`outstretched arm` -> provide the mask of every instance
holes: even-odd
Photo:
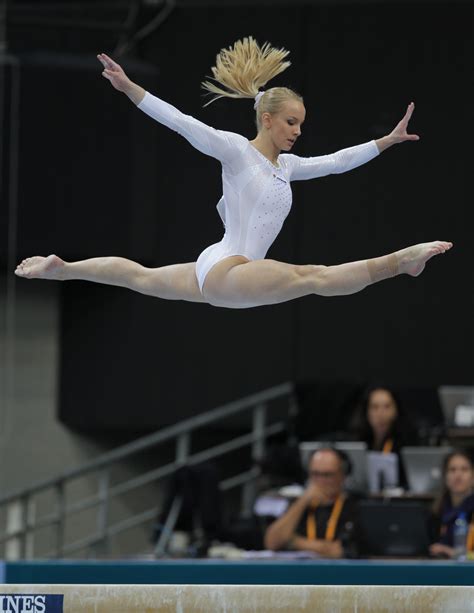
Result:
[[[407,130],[409,121],[415,108],[414,102],[411,102],[408,106],[406,113],[402,119],[392,131],[391,133],[375,141],[380,152],[385,150],[394,144],[397,144],[406,141],[417,141],[420,137],[415,134],[408,134]]]
[[[143,99],[146,93],[144,89],[130,80],[125,73],[122,67],[105,54],[101,53],[96,56],[102,64],[104,68],[102,75],[111,82],[112,86],[119,91],[126,94],[134,104],[138,105]]]
[[[419,140],[419,136],[415,134],[408,134],[407,127],[414,109],[413,101],[408,107],[405,115],[389,135],[366,143],[341,150],[329,155],[305,158],[292,155],[287,156],[290,168],[290,180],[302,180],[325,176],[331,174],[339,174],[353,169],[371,160],[392,145],[406,141],[412,141]]]
[[[141,87],[130,80],[120,66],[105,54],[98,54],[98,58],[104,68],[102,75],[109,80],[115,89],[124,93],[144,112],[157,121],[175,131],[188,140],[198,150],[223,162],[229,163],[243,147],[245,143],[245,139],[239,135],[228,132],[217,130],[180,111],[171,105],[146,91]]]

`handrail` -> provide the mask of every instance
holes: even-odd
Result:
[[[155,482],[161,478],[172,474],[180,465],[176,462],[171,462],[165,465],[147,472],[137,477],[132,478],[117,485],[110,487],[108,493],[109,498],[115,497],[147,484]],[[236,450],[252,442],[255,437],[250,433],[235,438],[225,443],[211,447],[203,451],[190,455],[188,459],[188,465],[194,465],[217,456],[223,453]],[[64,513],[69,516],[100,505],[102,501],[100,494],[95,494],[84,499],[70,504],[64,507]],[[35,529],[49,524],[59,516],[57,512],[37,518],[35,524]],[[284,428],[283,422],[279,422],[267,427],[262,432],[268,436],[282,432]],[[21,534],[22,530],[6,535],[0,534],[0,545],[13,537]],[[228,489],[235,478],[228,479],[224,487]],[[256,473],[251,470],[244,475],[256,477]]]
[[[76,478],[93,471],[157,444],[173,438],[188,431],[229,416],[246,409],[251,409],[256,405],[293,392],[294,388],[293,383],[287,382],[245,397],[239,400],[228,403],[197,416],[193,417],[154,433],[142,437],[103,454],[93,460],[86,462],[78,467],[64,472],[53,478],[41,481],[0,497],[0,505],[15,499],[55,486],[66,480]]]
[[[193,466],[249,446],[253,465],[250,469],[222,480],[218,485],[221,492],[236,487],[241,487],[241,512],[245,515],[251,513],[256,482],[259,474],[258,461],[262,458],[268,437],[284,431],[288,426],[287,418],[294,414],[295,402],[294,386],[290,383],[285,383],[226,404],[121,446],[79,466],[48,479],[0,497],[0,506],[10,507],[13,517],[18,516],[21,526],[16,528],[11,523],[0,536],[0,546],[10,549],[10,553],[3,554],[24,557],[33,553],[35,532],[49,526],[52,530],[55,549],[45,557],[65,555],[85,549],[103,553],[109,550],[110,538],[132,527],[140,525],[157,516],[159,508],[155,506],[114,523],[109,516],[111,500],[129,493],[136,488],[155,483],[173,474],[182,466]],[[110,483],[110,470],[114,464],[166,441],[175,441],[174,460],[114,484]],[[191,438],[198,428],[251,410],[251,431],[198,451],[191,453]],[[69,522],[72,515],[95,507],[96,528],[88,527],[89,534],[72,542],[67,538]],[[69,481],[84,476],[93,474],[98,481],[98,491],[73,502],[68,502],[66,494]],[[30,518],[29,505],[34,503],[34,495],[51,490],[53,510]],[[273,416],[272,423],[266,423],[269,412],[268,400],[285,399],[285,418],[281,419],[281,406]],[[163,534],[162,547],[166,548],[170,534]],[[173,530],[175,520],[171,516],[168,523],[168,532]]]
[[[115,523],[106,530],[106,535],[109,537],[119,533],[125,529],[138,525],[144,521],[155,519],[159,511],[159,506],[155,506],[129,518]],[[219,489],[223,492],[243,484],[258,477],[259,471],[254,466],[254,468],[224,480],[219,483]],[[64,553],[71,554],[90,546],[99,543],[103,535],[96,533],[92,535],[75,541],[64,546]],[[54,550],[46,554],[45,557],[53,556]],[[17,533],[10,536],[16,536],[21,534],[21,530]]]

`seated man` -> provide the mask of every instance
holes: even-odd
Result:
[[[312,456],[309,463],[309,482],[305,492],[292,504],[287,511],[267,528],[265,535],[265,546],[271,550],[287,549],[313,551],[325,557],[340,558],[346,555],[353,555],[351,539],[355,517],[355,504],[344,491],[345,476],[350,473],[350,462],[346,455],[335,449],[328,448],[317,450]]]

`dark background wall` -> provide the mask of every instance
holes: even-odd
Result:
[[[207,305],[164,302],[113,288],[78,282],[62,285],[62,321],[60,418],[70,425],[86,428],[153,428],[285,380],[385,380],[400,384],[436,386],[443,383],[473,384],[473,209],[469,195],[468,159],[472,135],[472,8],[469,3],[441,2],[403,3],[340,3],[324,5],[289,3],[249,5],[180,5],[160,27],[122,60],[132,77],[178,108],[216,127],[254,137],[252,103],[224,99],[203,110],[199,84],[209,72],[219,49],[248,34],[291,50],[292,67],[271,84],[288,84],[304,94],[308,115],[296,154],[318,155],[381,136],[392,129],[412,99],[417,107],[410,127],[422,140],[392,148],[368,165],[347,174],[294,184],[293,210],[268,256],[290,262],[335,264],[380,255],[417,242],[439,239],[454,241],[454,250],[430,263],[421,278],[398,277],[353,296],[336,298],[310,297],[288,304],[244,311],[217,309]],[[101,78],[93,56],[99,51],[111,52],[116,40],[113,32],[57,30],[31,38],[27,26],[13,25],[14,49],[22,59],[22,111],[18,256],[54,252],[69,260],[111,254],[134,258],[151,267],[194,260],[207,245],[222,238],[221,224],[214,207],[221,194],[219,165],[198,153],[174,133],[145,117]]]

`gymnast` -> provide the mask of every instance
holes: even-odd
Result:
[[[384,256],[331,266],[317,265],[294,265],[265,258],[267,251],[277,236],[290,209],[292,200],[290,182],[346,172],[369,161],[394,144],[418,140],[419,136],[406,132],[415,104],[410,103],[404,116],[391,133],[381,138],[327,155],[304,158],[290,153],[300,135],[306,112],[302,97],[284,86],[259,91],[274,77],[291,65],[285,59],[289,52],[266,43],[262,47],[250,36],[217,54],[212,81],[206,81],[201,85],[215,97],[251,98],[256,112],[257,136],[250,141],[239,134],[213,129],[147,92],[129,79],[120,65],[103,53],[97,56],[103,67],[102,74],[116,90],[125,93],[138,108],[160,123],[177,132],[201,152],[218,160],[222,165],[223,195],[217,206],[225,231],[222,240],[204,250],[195,262],[150,268],[121,257],[101,257],[68,263],[55,255],[31,257],[22,261],[14,272],[20,277],[61,280],[84,280],[123,287],[148,295],[165,299],[208,303],[215,306],[231,308],[247,308],[280,303],[311,294],[330,296],[353,294],[374,283],[402,274],[419,276],[429,259],[450,249],[452,242],[436,241],[414,245]]]

